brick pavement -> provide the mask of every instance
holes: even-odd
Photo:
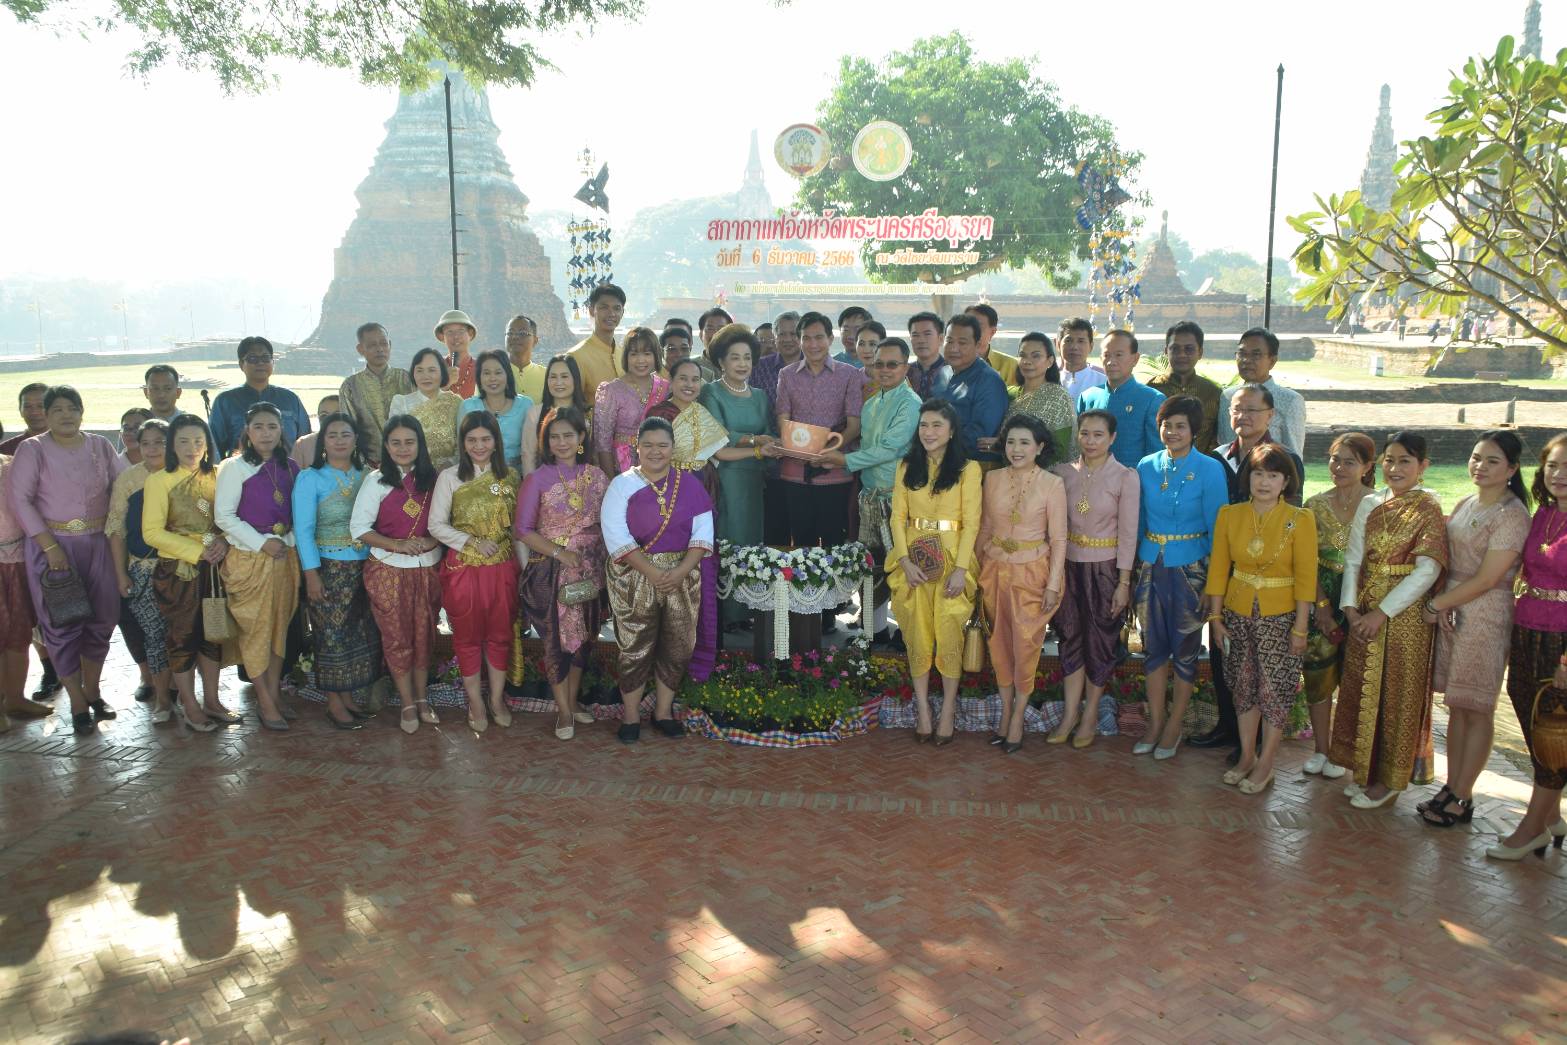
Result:
[[[14,727],[0,745],[0,1041],[45,1042],[131,1025],[203,1041],[1019,1041],[1300,1041],[1563,1040],[1567,1025],[1567,859],[1559,851],[1512,866],[1485,862],[1481,850],[1519,814],[1528,787],[1506,761],[1494,760],[1474,828],[1425,829],[1405,797],[1393,813],[1352,811],[1334,785],[1299,774],[1306,746],[1287,742],[1276,787],[1255,800],[1220,785],[1218,756],[1188,749],[1167,764],[1132,758],[1122,737],[1080,753],[1035,741],[1008,759],[970,735],[939,751],[882,730],[833,748],[787,752],[654,737],[625,750],[604,723],[557,743],[547,714],[475,737],[456,721],[405,738],[388,714],[356,734],[332,731],[313,708],[287,736],[246,724],[209,736],[151,727],[125,681],[107,692],[123,713],[95,738],[77,742],[63,717]],[[229,675],[230,706],[249,705]]]

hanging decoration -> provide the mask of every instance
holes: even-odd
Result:
[[[805,178],[820,172],[827,164],[831,157],[830,141],[825,131],[813,124],[797,123],[787,127],[776,137],[774,149],[775,159],[782,168],[798,178]]]
[[[903,175],[911,162],[913,153],[911,141],[906,131],[896,123],[883,120],[866,124],[856,135],[851,150],[854,166],[861,175],[871,181],[892,181]]]
[[[600,165],[595,175],[595,157],[590,148],[584,148],[577,158],[581,170],[586,180],[573,198],[590,207],[604,212],[604,217],[573,218],[567,227],[571,253],[566,265],[573,320],[580,319],[594,287],[613,280],[613,257],[611,247],[611,227],[608,217],[609,201],[606,190],[609,173],[607,163]]]
[[[1135,310],[1140,294],[1132,235],[1117,208],[1133,198],[1118,182],[1128,169],[1119,153],[1113,152],[1107,156],[1080,162],[1076,174],[1082,200],[1075,214],[1077,225],[1087,233],[1090,259],[1088,311],[1099,328],[1098,315],[1102,307],[1106,312],[1106,327],[1134,330]]]

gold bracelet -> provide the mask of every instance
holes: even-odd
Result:
[[[1304,638],[1308,637],[1308,632],[1291,629],[1290,633],[1292,636]]]
[[[1213,614],[1207,617],[1207,621],[1211,622],[1215,622],[1222,621],[1222,614]]]

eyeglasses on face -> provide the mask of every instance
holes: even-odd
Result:
[[[252,354],[246,356],[243,361],[245,364],[254,366],[270,364],[272,361],[272,356],[261,354]]]
[[[882,360],[877,360],[870,364],[874,369],[895,369],[906,365],[905,361],[897,360],[892,361]]]

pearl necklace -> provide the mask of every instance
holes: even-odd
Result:
[[[734,394],[738,396],[748,395],[750,390],[748,385],[744,383],[738,389],[729,383],[726,375],[721,375],[720,380],[724,387]]]

